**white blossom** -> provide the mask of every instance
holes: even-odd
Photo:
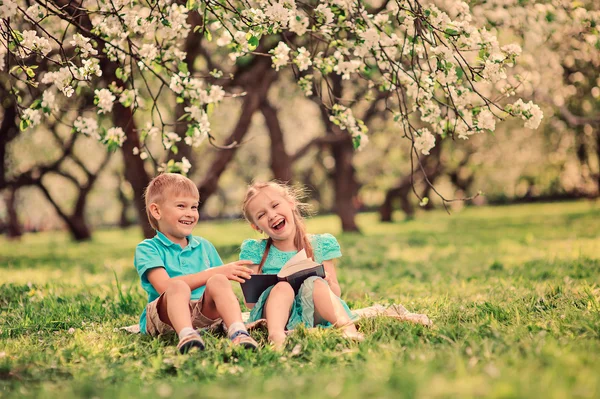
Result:
[[[159,51],[155,44],[151,44],[147,43],[141,46],[139,50],[139,54],[147,65],[151,63],[154,59],[158,57],[159,53]]]
[[[98,125],[96,120],[92,118],[86,118],[79,116],[74,123],[74,127],[75,131],[97,140],[102,140],[98,132]]]
[[[29,123],[29,127],[33,127],[38,125],[41,121],[41,115],[42,117],[41,111],[28,108],[23,111],[23,120],[27,120]]]
[[[310,53],[303,47],[302,47],[298,49],[298,53],[294,61],[295,64],[298,65],[298,69],[301,71],[307,70],[312,64],[310,56]]]
[[[174,132],[167,132],[163,134],[163,144],[166,150],[168,150],[176,143],[180,141],[181,141],[181,137]]]
[[[95,76],[102,76],[102,70],[100,69],[99,60],[95,58],[91,59],[85,60],[83,62],[83,67],[79,69],[79,74],[81,79],[86,80],[91,80]]]
[[[531,101],[525,103],[519,98],[513,105],[515,111],[520,114],[522,119],[526,121],[524,126],[531,129],[537,129],[539,126],[543,117],[543,113],[538,105],[535,104]]]
[[[98,109],[98,114],[102,114],[111,112],[113,107],[114,102],[116,98],[109,89],[97,89],[94,91],[95,95],[95,99],[97,103]]]
[[[495,122],[496,124],[495,118],[491,111],[487,110],[489,109],[483,109],[477,116],[477,127],[481,129],[487,129],[491,131],[495,131]]]
[[[42,96],[42,100],[41,105],[43,109],[47,109],[49,114],[50,113],[54,111],[54,112],[58,110],[58,106],[56,103],[56,97],[54,93],[50,90],[45,90]]]
[[[414,145],[416,149],[424,155],[429,155],[431,150],[435,145],[435,137],[426,127],[417,131],[417,133],[414,137]]]
[[[25,57],[34,52],[38,52],[45,56],[52,50],[50,43],[45,37],[38,37],[36,31],[30,30],[26,30],[22,32],[23,39],[20,44],[24,48],[24,52],[22,52],[21,57]]]
[[[1,0],[0,3],[0,15],[4,18],[6,19],[14,17],[18,11],[16,2],[12,0]]]
[[[304,16],[296,15],[290,15],[289,25],[290,31],[300,36],[304,35],[308,29],[309,21],[308,17]]]
[[[70,97],[74,94],[74,89],[72,86],[74,72],[68,67],[64,67],[55,72],[47,72],[42,79],[41,83],[48,84],[53,83],[66,97]]]
[[[289,55],[290,49],[283,41],[280,41],[276,48],[270,51],[271,54],[273,54],[272,61],[275,68],[278,72],[280,67],[286,65],[289,59]]]
[[[223,47],[230,44],[231,43],[233,38],[231,34],[228,30],[224,30],[222,35],[217,39],[216,43],[219,47]]]
[[[221,102],[224,97],[225,93],[225,92],[221,86],[217,85],[214,85],[210,86],[210,92],[206,99],[206,103],[217,103]]]
[[[79,49],[81,56],[85,58],[89,57],[91,55],[96,55],[98,54],[97,50],[93,48],[92,44],[90,43],[90,39],[81,35],[77,33],[78,34],[73,35],[73,39],[69,43]]]
[[[283,1],[274,1],[270,4],[267,4],[264,11],[266,17],[268,17],[269,21],[273,23],[277,24],[283,28],[287,26],[289,15],[289,11],[284,6]]]
[[[113,144],[113,143],[120,147],[121,147],[126,139],[126,137],[124,131],[119,127],[113,127],[109,129],[108,129],[105,136],[104,137],[103,141],[107,144]]]
[[[315,9],[315,14],[322,17],[323,19],[323,23],[324,25],[328,25],[332,23],[334,19],[334,15],[330,8],[325,4],[321,4],[316,8]]]

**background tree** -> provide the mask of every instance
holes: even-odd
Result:
[[[354,209],[346,202],[355,197],[359,184],[354,181],[351,148],[363,148],[368,140],[366,123],[354,116],[357,111],[368,109],[374,98],[381,98],[405,138],[411,143],[410,158],[419,163],[418,153],[427,154],[441,138],[462,137],[495,129],[495,121],[511,115],[524,119],[527,127],[537,127],[542,113],[536,105],[519,101],[505,105],[492,99],[492,83],[504,80],[504,73],[521,50],[515,46],[501,46],[490,32],[472,25],[468,5],[459,3],[453,20],[437,7],[412,0],[388,2],[367,10],[362,2],[341,1],[297,3],[293,1],[263,2],[187,2],[185,6],[171,1],[111,2],[84,2],[78,6],[58,0],[30,6],[22,1],[2,0],[1,49],[6,86],[15,100],[21,130],[36,127],[47,120],[68,125],[74,132],[94,137],[113,150],[122,146],[125,176],[131,186],[140,222],[144,220],[142,193],[151,172],[165,170],[187,173],[192,163],[179,153],[182,143],[196,148],[206,138],[216,144],[208,118],[225,98],[245,94],[243,118],[226,143],[231,146],[216,159],[200,185],[205,199],[216,190],[216,182],[227,166],[255,109],[272,116],[267,98],[271,63],[276,71],[290,66],[301,90],[320,103],[327,133],[346,131],[350,138],[330,143],[335,165],[336,209]],[[111,122],[78,115],[74,122],[65,121],[55,109],[62,110],[72,96],[94,101],[98,115],[109,115]],[[352,216],[343,220],[344,229],[356,229]],[[211,44],[193,46],[199,33]],[[166,111],[175,101],[179,105],[175,116]],[[159,138],[163,151],[156,152],[152,138]],[[223,65],[226,58],[236,62],[232,69]],[[146,236],[153,232],[143,223]],[[477,58],[468,55],[478,48]],[[151,164],[147,171],[144,159]]]

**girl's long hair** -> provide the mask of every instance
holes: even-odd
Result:
[[[306,230],[303,213],[307,212],[308,205],[301,201],[305,196],[305,190],[300,187],[293,187],[280,182],[273,181],[269,182],[254,182],[249,186],[243,201],[242,209],[244,216],[249,223],[256,225],[249,214],[247,207],[250,201],[262,190],[267,188],[271,188],[277,191],[284,199],[289,201],[293,206],[293,216],[296,229],[294,240],[294,245],[298,251],[305,249],[307,257],[312,258],[314,254],[312,246]],[[261,273],[263,267],[273,242],[272,238],[269,237],[259,266],[258,273]]]

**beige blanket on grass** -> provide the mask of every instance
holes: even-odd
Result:
[[[369,318],[381,316],[394,318],[400,321],[406,321],[430,327],[432,326],[432,322],[427,315],[414,313],[409,312],[403,305],[399,304],[386,305],[376,304],[371,306],[359,309],[352,310],[353,313],[357,315],[359,319]],[[248,323],[250,312],[242,312],[242,318],[249,330],[262,327],[266,327],[266,320],[264,319],[258,320],[254,322]],[[122,327],[119,329],[135,334],[140,333],[139,324],[136,324],[128,326]],[[217,328],[220,326],[212,326]]]

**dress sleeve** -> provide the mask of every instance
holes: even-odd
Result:
[[[255,264],[259,264],[262,259],[263,254],[265,247],[262,240],[248,239],[243,241],[240,252],[239,259],[242,260],[250,260]]]
[[[314,245],[315,261],[320,262],[337,258],[341,257],[342,255],[339,244],[337,240],[333,235],[329,234],[323,234],[315,236]]]

